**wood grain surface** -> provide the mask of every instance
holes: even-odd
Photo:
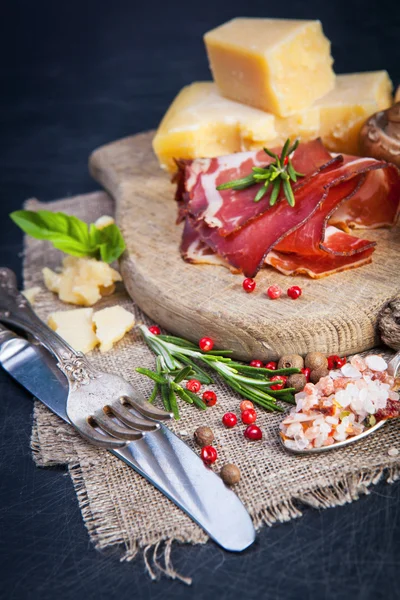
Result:
[[[256,291],[247,295],[242,288],[243,277],[219,266],[186,264],[180,257],[179,248],[182,226],[175,226],[176,206],[173,198],[174,188],[167,174],[160,169],[151,147],[153,132],[145,132],[101,147],[92,154],[89,161],[91,174],[115,198],[117,220],[127,244],[127,250],[121,260],[121,271],[129,294],[154,321],[173,333],[195,341],[206,335],[213,337],[217,348],[233,348],[235,357],[245,360],[256,358],[263,360],[272,359],[288,353],[304,354],[312,350],[344,355],[365,350],[377,344],[376,318],[379,310],[386,301],[400,293],[399,257],[400,245],[399,227],[356,233],[378,242],[372,264],[317,280],[301,277],[285,276],[269,267],[258,273]],[[278,284],[285,290],[295,283],[303,288],[303,295],[295,302],[285,295],[273,302],[264,294],[270,284]]]

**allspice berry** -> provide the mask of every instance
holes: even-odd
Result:
[[[278,369],[289,368],[296,368],[300,369],[304,368],[304,361],[301,355],[292,354],[290,355],[285,355],[280,358],[278,364]]]
[[[211,445],[214,439],[214,434],[210,427],[204,426],[199,426],[194,433],[194,438],[197,445],[201,447]]]
[[[234,485],[239,482],[241,476],[239,468],[236,465],[228,463],[222,467],[220,474],[224,482],[228,485]]]
[[[311,371],[324,367],[326,370],[328,366],[328,361],[326,355],[320,352],[311,352],[306,355],[305,360],[305,367],[311,369]]]
[[[294,388],[296,393],[299,392],[303,391],[304,388],[307,382],[307,379],[305,375],[301,373],[297,374],[293,374],[289,376],[286,383],[286,387],[289,388]]]
[[[318,383],[318,382],[321,378],[326,376],[329,374],[329,370],[325,367],[319,367],[319,368],[311,370],[310,377],[310,381],[314,384]]]

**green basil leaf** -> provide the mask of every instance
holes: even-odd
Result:
[[[126,248],[125,243],[120,230],[115,224],[111,224],[106,227],[95,232],[91,233],[96,241],[98,249],[99,249],[101,258],[104,262],[111,263],[119,258]]]

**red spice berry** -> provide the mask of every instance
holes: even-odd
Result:
[[[147,329],[154,335],[159,335],[161,334],[161,330],[160,330],[159,326],[155,325],[151,326]]]
[[[273,390],[280,390],[284,388],[287,380],[287,377],[283,375],[276,375],[272,377],[271,376],[270,381],[282,381],[282,383],[276,384],[271,386],[270,389]]]
[[[240,404],[240,408],[241,412],[242,412],[249,409],[254,409],[254,406],[252,402],[248,400],[243,400]]]
[[[347,361],[346,357],[341,357],[343,358],[338,358],[336,361],[336,368],[339,369],[345,365]]]
[[[306,377],[306,381],[309,382],[310,380],[311,369],[309,368],[302,368],[301,371],[305,376]]]
[[[253,409],[245,409],[241,414],[241,418],[243,423],[248,425],[252,424],[256,421],[257,417],[256,411]]]
[[[278,285],[273,285],[268,288],[266,293],[270,299],[277,299],[282,295],[283,291]]]
[[[208,407],[214,406],[217,402],[217,396],[215,392],[210,390],[208,390],[203,393],[202,398],[205,403]]]
[[[260,428],[256,425],[252,424],[248,426],[244,432],[244,436],[250,440],[261,440],[262,438],[262,432]]]
[[[218,457],[218,454],[216,449],[212,446],[204,446],[201,450],[201,457],[203,461],[206,465],[210,465],[216,461]]]
[[[253,292],[256,287],[256,282],[254,279],[250,278],[247,278],[243,280],[242,286],[245,291],[245,292],[249,293]]]
[[[296,299],[302,295],[302,289],[298,286],[292,286],[287,290],[287,294],[290,298],[295,299]]]
[[[212,350],[214,346],[214,343],[212,339],[208,337],[204,337],[200,339],[199,344],[200,349],[206,352]]]
[[[265,368],[271,370],[276,370],[277,368],[277,362],[273,361],[270,361],[265,364]]]
[[[282,164],[287,165],[289,161],[289,157],[287,155],[284,159],[284,163]]]
[[[338,369],[342,367],[347,361],[346,357],[341,358],[340,356],[336,355],[332,355],[328,357],[328,369],[331,370]]]
[[[227,428],[231,428],[235,426],[237,423],[237,418],[235,414],[234,413],[228,412],[223,415],[222,422]]]
[[[333,370],[336,369],[337,360],[340,360],[340,357],[337,355],[332,355],[327,358],[328,362],[328,368],[329,370]]]
[[[258,360],[253,360],[250,362],[250,366],[258,368],[262,368],[263,366],[263,365],[262,361]]]
[[[190,379],[192,380],[188,380],[186,384],[186,388],[190,391],[194,393],[198,393],[199,392],[201,388],[201,382],[195,379]]]

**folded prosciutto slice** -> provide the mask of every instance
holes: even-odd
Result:
[[[181,249],[182,257],[188,261],[227,265],[249,277],[253,277],[265,262],[286,274],[304,273],[312,277],[320,277],[370,262],[375,243],[349,235],[350,228],[371,228],[394,225],[398,216],[400,199],[400,171],[393,165],[373,159],[329,154],[319,140],[299,145],[292,159],[294,168],[305,175],[292,186],[296,202],[293,208],[282,198],[271,208],[268,194],[258,203],[254,202],[254,197],[260,184],[241,190],[216,190],[217,185],[249,175],[253,166],[265,166],[272,161],[264,151],[240,153],[218,158],[179,162],[177,198],[179,206],[179,220],[185,220]]]

